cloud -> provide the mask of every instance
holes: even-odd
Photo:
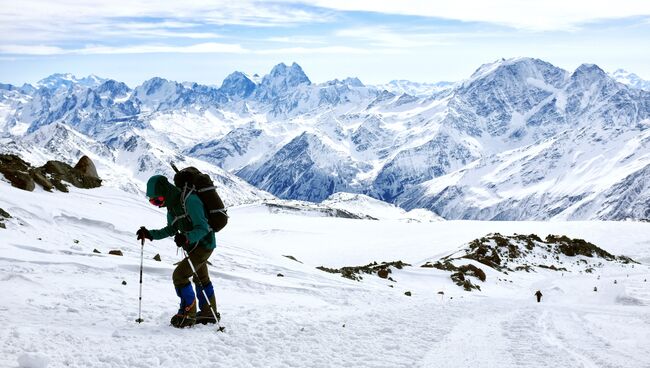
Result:
[[[610,19],[615,19],[650,15],[650,1],[644,0],[619,0],[615,2],[608,0],[577,0],[573,1],[559,0],[532,1],[514,0],[466,0],[444,1],[416,0],[405,1],[347,0],[308,0],[309,4],[338,11],[360,11],[399,15],[407,15],[450,19],[468,22],[484,22],[503,25],[519,29],[539,31],[573,30],[586,23]]]
[[[43,45],[0,45],[0,54],[30,55],[56,55],[65,53],[65,50],[59,47]]]
[[[103,1],[65,0],[55,2],[38,0],[21,0],[0,8],[0,32],[6,39],[37,40],[53,40],[101,37],[110,29],[139,32],[155,30],[185,29],[201,26],[241,25],[255,27],[286,27],[297,24],[310,24],[327,21],[330,17],[327,10],[305,10],[305,7],[281,2],[270,2],[249,0],[227,1],[192,0],[187,1],[167,0],[142,0],[138,1],[124,0]],[[198,33],[189,33],[185,36],[197,38]]]
[[[135,54],[158,53],[237,53],[241,54],[251,52],[236,44],[230,44],[210,42],[183,46],[150,44],[114,47],[110,46],[95,45],[74,49],[64,49],[59,47],[55,47],[39,45],[32,46],[28,45],[0,45],[0,54],[35,55],[81,55],[104,54]]]
[[[406,48],[427,47],[428,46],[449,44],[450,35],[435,33],[427,33],[397,32],[387,27],[380,26],[376,27],[364,27],[344,29],[335,32],[336,36],[350,40],[360,40],[364,42],[369,46],[391,48],[401,49]]]
[[[288,55],[297,54],[366,54],[370,54],[380,52],[392,52],[392,50],[373,50],[357,48],[345,46],[329,46],[325,47],[293,47],[287,48],[267,49],[251,51],[255,54],[267,55],[268,54]]]
[[[299,44],[326,44],[327,42],[326,38],[322,37],[300,36],[284,36],[282,37],[271,37],[264,39],[264,41],[280,43]]]

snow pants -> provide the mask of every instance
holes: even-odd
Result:
[[[199,281],[203,285],[208,285],[210,281],[207,265],[208,258],[212,255],[213,249],[208,249],[198,246],[189,254],[189,258],[197,271],[198,279],[193,274],[192,269],[186,258],[180,262],[175,269],[172,276],[174,285],[176,288],[180,288],[189,284],[190,277],[192,277],[195,284]]]

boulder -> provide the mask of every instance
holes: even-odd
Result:
[[[93,178],[99,179],[99,177],[95,166],[93,162],[89,157],[84,155],[78,162],[75,166],[74,169],[82,175]]]
[[[23,190],[29,191],[33,191],[35,188],[35,183],[31,176],[27,173],[22,171],[12,170],[6,170],[2,172],[7,180],[11,183],[12,186]]]
[[[34,179],[35,183],[40,185],[42,187],[47,191],[53,191],[51,190],[55,188],[55,185],[47,178],[42,169],[34,169],[31,173],[32,178]]]
[[[12,218],[12,216],[7,212],[1,208],[0,209],[0,217],[5,218]]]
[[[161,261],[161,256],[158,254],[157,254],[152,258],[155,260],[159,262]]]
[[[121,250],[111,250],[107,253],[109,254],[119,256],[123,256],[123,254]]]

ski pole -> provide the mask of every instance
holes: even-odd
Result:
[[[143,274],[143,252],[145,239],[143,238],[141,241],[141,253],[140,274],[140,279],[139,284],[140,282],[139,293],[139,302],[138,319],[136,319],[137,324],[138,323],[142,323],[144,321],[141,317],[142,292]]]
[[[195,278],[199,285],[206,302],[210,303],[208,296],[199,278],[195,268],[192,262],[189,257],[189,254],[183,248],[183,253],[191,268]],[[224,332],[225,327],[221,326],[220,323],[219,318],[217,318],[216,309],[217,309],[216,302],[216,295],[215,298],[215,302],[214,309],[211,307],[214,307],[210,304],[210,309],[213,316],[214,317],[218,327],[218,331]]]

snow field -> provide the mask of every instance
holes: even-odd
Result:
[[[179,330],[167,325],[178,304],[171,281],[173,264],[181,259],[171,239],[145,243],[142,324],[135,323],[138,313],[140,246],[134,235],[140,225],[156,229],[164,224],[164,212],[149,205],[145,198],[108,188],[89,190],[71,189],[71,193],[22,192],[0,181],[0,206],[13,216],[0,231],[0,315],[1,367],[176,367],[181,364],[194,367],[471,367],[650,367],[650,284],[642,280],[649,278],[650,240],[649,224],[628,222],[498,222],[458,221],[415,223],[340,219],[269,213],[262,205],[248,205],[230,209],[231,222],[217,237],[218,245],[209,268],[226,332],[221,334],[211,325]],[[470,240],[492,233],[535,233],[543,237],[550,233],[584,238],[613,253],[641,259],[644,264],[623,266],[607,265],[592,274],[547,271],[502,274],[487,269],[488,278],[480,292],[467,293],[452,283],[447,272],[419,267],[422,263],[453,253]],[[315,266],[337,267],[400,260],[414,265],[391,273],[396,283],[367,274],[361,283],[317,270]],[[533,293],[539,288],[545,294],[541,303],[535,303]],[[122,249],[124,257],[108,255],[110,249]],[[161,254],[162,262],[151,260],[155,254]],[[302,264],[282,256],[294,255]]]

